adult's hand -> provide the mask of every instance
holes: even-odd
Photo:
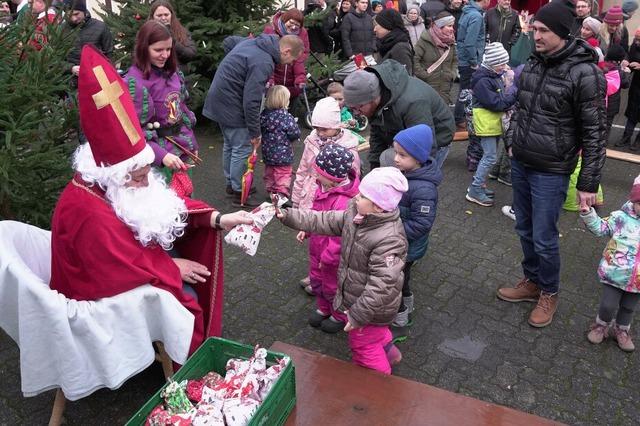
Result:
[[[235,226],[241,224],[253,224],[254,220],[250,215],[249,212],[243,211],[238,211],[233,213],[223,214],[220,218],[220,225],[224,230],[229,230]]]
[[[577,191],[577,195],[579,206],[581,212],[587,212],[590,210],[591,206],[595,205],[597,198],[597,193],[592,193],[580,191]]]
[[[187,169],[186,165],[185,164],[179,157],[173,154],[169,153],[167,153],[163,159],[162,162],[165,166],[174,170],[183,170]]]
[[[173,258],[174,263],[178,266],[182,280],[187,283],[192,284],[196,284],[199,282],[206,282],[207,279],[211,274],[205,266],[197,262],[182,258]]]
[[[80,67],[77,65],[73,66],[72,65],[71,71],[73,75],[77,76],[79,75],[79,71]]]
[[[259,137],[252,138],[250,141],[251,145],[255,148],[253,149],[257,149],[260,147],[261,143],[261,136],[257,136]]]

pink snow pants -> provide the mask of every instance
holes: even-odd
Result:
[[[355,364],[387,374],[391,374],[391,366],[386,354],[385,348],[392,340],[392,334],[388,326],[383,326],[367,325],[360,329],[356,329],[348,332],[348,341],[352,354],[352,360]]]
[[[279,193],[289,197],[290,195],[290,188],[292,180],[292,165],[284,166],[275,166],[265,165],[265,169],[263,178],[265,187],[267,193]]]

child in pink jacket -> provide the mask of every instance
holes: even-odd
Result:
[[[291,197],[293,207],[301,209],[311,209],[318,186],[314,169],[315,159],[322,147],[328,144],[336,144],[347,148],[354,154],[353,167],[356,177],[360,178],[360,160],[357,148],[359,139],[350,131],[343,129],[341,123],[340,107],[337,101],[331,97],[327,97],[318,101],[313,109],[312,122],[314,129],[304,141],[305,147],[296,174]],[[313,293],[308,276],[299,282],[309,294]]]
[[[333,310],[333,303],[337,288],[337,275],[340,262],[341,238],[337,236],[311,234],[309,244],[309,270],[310,284],[315,294],[318,308],[309,316],[309,324],[314,327],[320,327],[322,331],[329,333],[336,333],[344,328],[346,321],[345,314]],[[315,159],[315,169],[319,185],[317,189],[312,207],[313,211],[344,211],[353,197],[358,194],[359,180],[352,168],[354,156],[350,150],[339,145],[328,144],[324,146]],[[302,231],[296,237],[301,242],[308,235]]]

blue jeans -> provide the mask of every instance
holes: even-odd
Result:
[[[569,175],[541,172],[526,168],[516,160],[512,159],[513,208],[515,212],[516,222],[515,228],[520,240],[524,257],[522,261],[522,266],[525,277],[537,284],[542,291],[553,293],[558,292],[560,269],[559,235],[557,224],[562,206],[566,198],[569,179]]]
[[[483,150],[483,154],[479,162],[473,178],[472,185],[477,187],[481,187],[485,184],[488,174],[492,169],[496,162],[497,156],[497,137],[493,136],[494,137],[481,137],[480,142]]]
[[[435,159],[437,165],[440,170],[442,170],[443,165],[449,153],[450,149],[450,145],[445,146],[437,148]]]
[[[223,153],[223,168],[227,186],[231,185],[232,189],[237,192],[240,192],[242,188],[242,177],[246,170],[247,163],[247,159],[253,150],[250,140],[250,136],[247,128],[234,128],[221,126],[224,140]]]

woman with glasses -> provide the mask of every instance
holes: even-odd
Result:
[[[280,11],[273,16],[271,23],[266,25],[263,32],[265,34],[275,34],[281,37],[287,35],[297,35],[302,41],[304,45],[304,51],[293,64],[276,64],[274,73],[269,83],[272,85],[283,85],[290,91],[292,100],[298,96],[306,83],[306,69],[305,62],[309,55],[310,48],[307,30],[303,27],[304,21],[304,15],[300,10],[293,8],[286,11]]]

